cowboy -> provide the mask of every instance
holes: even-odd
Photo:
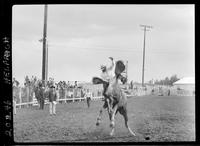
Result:
[[[113,58],[111,57],[108,58],[111,60],[111,65],[107,66],[103,65],[101,67],[102,72],[101,76],[102,80],[106,83],[103,84],[104,91],[103,89],[103,96],[105,97],[105,101],[108,101],[106,102],[105,102],[103,107],[105,108],[108,107],[110,111],[110,105],[112,108],[112,105],[115,99],[114,98],[107,95],[106,94],[107,89],[109,85],[109,81],[113,78],[115,77],[120,80],[124,84],[127,80],[126,78],[121,75],[121,74],[125,69],[124,63],[122,61],[118,61],[115,63]],[[115,69],[114,71],[114,67],[115,65]],[[117,102],[116,100],[115,102]],[[108,104],[109,103],[111,104]]]
[[[114,65],[115,67],[114,59],[111,57],[108,58],[111,60],[111,64],[106,66],[107,65],[102,65],[101,68],[102,73],[101,74],[101,79],[106,82],[103,84],[103,96],[105,97],[104,101],[105,99],[105,102],[103,106],[104,108],[108,107],[110,112],[111,108],[110,106],[112,106],[113,100],[113,98],[109,96],[106,95],[107,87],[108,89],[110,79],[114,77]]]

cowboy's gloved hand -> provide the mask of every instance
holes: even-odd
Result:
[[[110,58],[113,62],[113,57],[109,57],[109,60]]]
[[[121,80],[124,85],[127,81],[127,78],[123,77]]]

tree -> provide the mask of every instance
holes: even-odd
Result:
[[[172,84],[178,80],[180,79],[176,76],[178,75],[173,75],[169,78],[170,77],[165,77],[165,79],[157,80],[155,80],[155,84],[158,85],[174,85]]]
[[[172,75],[170,78],[170,85],[174,85],[172,84],[180,79],[176,76],[178,75]]]
[[[166,77],[164,81],[165,86],[166,85],[170,85],[170,81],[168,77]]]

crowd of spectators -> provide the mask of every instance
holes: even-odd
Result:
[[[49,88],[52,84],[53,85],[58,89],[70,88],[74,88],[78,86],[77,83],[77,81],[74,82],[74,85],[70,84],[69,80],[68,82],[64,81],[59,81],[57,82],[54,80],[55,79],[50,77],[46,84]],[[42,83],[42,80],[38,78],[35,76],[30,77],[26,76],[25,75],[23,86],[24,84],[24,87],[32,86],[36,84],[34,83]],[[17,81],[13,76],[13,86],[19,87],[18,86],[20,85],[19,81]]]
[[[43,81],[35,76],[28,77],[30,76],[25,76],[24,81],[24,83],[20,85],[24,85],[25,86],[20,86],[19,80],[18,82],[14,77],[13,80],[13,88],[16,88],[21,87],[22,91],[22,92],[26,92],[26,95],[23,96],[28,96],[28,101],[32,101],[33,99],[33,93],[35,88],[39,86],[39,84],[42,84],[42,87],[48,89],[46,88],[51,88],[49,87],[54,86],[59,96],[60,99],[65,98],[65,96],[67,96],[71,97],[72,96],[67,93],[69,92],[73,93],[73,96],[78,97],[83,96],[84,93],[83,93],[85,89],[81,89],[83,88],[79,86],[78,85],[77,81],[74,81],[73,83],[69,81],[55,81],[54,78],[50,77],[46,83],[46,87],[42,82]],[[80,91],[80,95],[79,93]]]

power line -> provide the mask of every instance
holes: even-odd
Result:
[[[62,44],[64,45],[60,44],[57,44],[53,43],[55,44],[51,44],[53,50],[55,46],[58,47],[58,46],[62,46],[62,48],[66,49],[66,47],[70,49],[82,49],[82,51],[92,51],[90,50],[97,51],[105,51],[105,52],[109,51],[122,52],[120,53],[127,52],[133,52],[139,54],[141,53],[141,50],[137,49],[132,49],[131,51],[131,47],[119,47],[111,46],[107,47],[101,46],[92,46],[88,47],[76,46],[69,46]],[[158,49],[154,49],[150,51],[147,52],[150,54],[156,54],[154,55],[158,54],[169,55],[174,55],[174,54],[178,55],[183,54],[187,54],[187,52],[175,51],[173,49],[173,51]],[[48,46],[50,46],[49,43]],[[57,48],[56,49],[57,51]]]

